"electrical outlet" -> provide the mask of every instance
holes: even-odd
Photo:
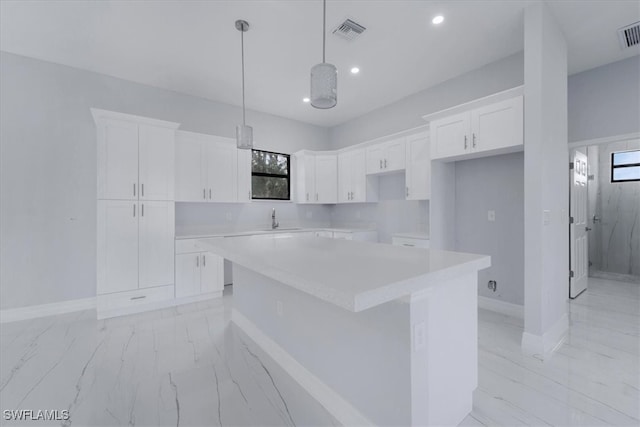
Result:
[[[493,210],[489,210],[487,215],[488,221],[493,222],[495,221],[495,211]]]
[[[276,308],[278,316],[282,317],[283,315],[283,305],[282,301],[277,301],[276,306]]]
[[[496,292],[497,288],[497,282],[494,280],[489,280],[488,283],[488,288],[494,292]]]

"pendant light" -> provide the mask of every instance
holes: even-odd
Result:
[[[242,116],[243,120],[242,125],[236,125],[236,133],[237,149],[253,149],[253,127],[246,125],[245,114],[245,81],[244,58],[244,32],[249,31],[249,25],[247,21],[243,20],[236,20],[235,25],[236,29],[241,32],[241,45],[242,67]]]
[[[337,68],[332,64],[325,62],[326,28],[326,0],[323,0],[323,51],[322,62],[312,67],[311,71],[310,102],[313,107],[320,109],[328,109],[334,107],[337,103]]]

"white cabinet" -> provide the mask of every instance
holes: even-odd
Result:
[[[430,122],[431,149],[431,159],[437,159],[453,158],[451,159],[474,157],[478,155],[498,154],[523,145],[523,100],[522,95],[512,98],[477,108],[472,110],[435,120]]]
[[[338,154],[338,203],[372,202],[377,200],[378,181],[367,176],[366,171],[366,156],[364,147],[359,149],[345,151]]]
[[[201,247],[197,239],[188,239],[176,241],[176,253],[175,258],[176,272],[175,274],[176,298],[196,297],[200,296],[209,298],[221,295],[224,287],[224,258],[207,251]]]
[[[295,161],[296,201],[299,203],[332,204],[337,203],[337,173],[337,154],[318,154],[307,151],[299,152],[294,155]]]
[[[243,150],[237,150],[237,200],[240,202],[250,202],[252,199],[251,189],[252,181],[251,183],[252,175],[251,176],[252,168],[252,150]]]
[[[235,143],[232,139],[183,131],[178,131],[175,150],[176,168],[176,201],[226,202],[236,202],[238,198],[238,152]]]
[[[426,200],[430,198],[431,163],[429,138],[427,132],[414,135],[408,136],[406,142],[406,200]]]
[[[174,266],[173,262],[175,226],[174,202],[148,201],[98,200],[97,277],[98,295],[173,284],[174,274]]]
[[[366,152],[366,174],[377,174],[397,171],[405,169],[405,137],[367,147]]]
[[[136,123],[133,115],[130,120],[112,118],[115,116],[126,117],[128,116],[92,109],[96,121],[97,131],[98,175],[97,180],[97,198],[107,200],[174,200],[174,151],[175,129],[178,125],[167,122],[152,121],[158,125]]]

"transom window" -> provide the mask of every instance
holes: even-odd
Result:
[[[640,150],[630,150],[632,151],[613,152],[611,155],[611,182],[625,182],[640,181]]]
[[[257,150],[252,150],[252,199],[265,200],[290,200],[290,156],[286,154]]]

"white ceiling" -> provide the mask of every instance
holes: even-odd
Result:
[[[338,106],[330,110],[317,110],[300,100],[308,94],[310,68],[322,59],[322,2],[318,0],[260,1],[160,1],[22,1],[0,0],[0,50],[97,72],[137,82],[235,105],[241,103],[240,54],[240,35],[234,26],[235,19],[246,19],[252,27],[245,37],[247,108],[324,126],[334,126],[426,88],[521,50],[523,46],[523,10],[530,0],[404,1],[400,0],[354,1],[327,1],[327,25],[329,32],[348,16],[368,28],[360,39],[349,43],[329,33],[327,37],[327,60],[339,67]],[[549,4],[567,38],[570,74],[639,54],[640,48],[620,50],[616,29],[640,20],[640,1],[552,0]],[[445,22],[439,26],[431,25],[431,18],[437,14],[444,14]],[[349,70],[355,64],[363,70],[356,77]]]

